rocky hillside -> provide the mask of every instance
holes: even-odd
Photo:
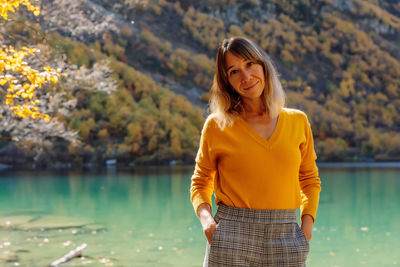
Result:
[[[244,35],[258,42],[274,59],[281,74],[282,82],[288,93],[288,105],[303,109],[308,113],[313,126],[318,152],[321,160],[400,160],[399,112],[400,106],[400,16],[400,4],[395,1],[367,1],[363,0],[343,1],[334,0],[316,1],[130,1],[114,2],[95,0],[97,4],[118,15],[121,20],[130,21],[132,33],[125,33],[129,43],[123,46],[102,40],[98,41],[103,50],[111,54],[122,47],[130,65],[151,76],[154,80],[183,95],[198,106],[200,98],[206,103],[214,69],[213,63],[218,44],[223,38],[236,35]]]
[[[37,31],[46,36],[46,43],[65,58],[66,62],[82,71],[89,71],[106,61],[116,85],[116,91],[106,93],[83,90],[78,86],[64,98],[77,101],[69,113],[54,112],[54,116],[70,130],[79,133],[77,139],[85,149],[75,149],[69,144],[69,160],[76,162],[102,162],[113,157],[127,163],[166,162],[173,160],[191,161],[194,156],[203,119],[198,107],[205,111],[214,69],[214,59],[218,45],[224,37],[239,35],[247,36],[261,45],[273,58],[281,75],[281,80],[288,94],[288,105],[306,111],[312,124],[317,152],[320,161],[400,160],[400,3],[396,1],[361,0],[243,1],[228,0],[220,1],[211,0],[203,1],[127,0],[107,1],[103,0],[41,1],[42,14],[38,19],[27,15],[28,20],[20,19],[35,26]],[[15,24],[2,27],[26,37],[32,44],[44,42],[24,28]],[[95,79],[89,87],[99,88]],[[5,141],[0,147],[10,145],[10,141]],[[57,90],[64,90],[61,84]]]

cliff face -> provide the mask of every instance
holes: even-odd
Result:
[[[69,112],[55,111],[53,115],[70,131],[77,133],[82,149],[68,147],[69,155],[78,162],[102,162],[110,157],[125,162],[167,162],[172,159],[193,160],[202,123],[199,107],[205,110],[214,71],[216,49],[223,38],[238,35],[246,36],[254,40],[271,55],[281,74],[281,81],[288,94],[288,105],[306,111],[312,124],[319,160],[391,160],[400,159],[400,29],[400,5],[397,1],[357,0],[346,1],[340,0],[259,1],[211,0],[203,1],[129,0],[107,1],[103,0],[55,1],[41,1],[42,15],[39,19],[30,16],[30,21],[38,21],[40,30],[51,40],[50,45],[63,55],[68,64],[91,69],[105,61],[110,68],[109,77],[115,81],[117,89],[107,94],[99,92],[88,94],[88,87],[97,88],[104,86],[95,82],[89,86],[79,83],[63,97],[75,105]],[[31,36],[25,31],[22,35]]]

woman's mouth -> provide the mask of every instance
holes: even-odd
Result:
[[[249,90],[255,87],[259,82],[258,81],[256,82],[252,85],[248,87],[244,88],[244,90]]]

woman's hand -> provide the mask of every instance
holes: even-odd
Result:
[[[204,203],[198,207],[197,214],[202,225],[203,230],[209,244],[211,243],[212,237],[216,228],[217,228],[217,224],[212,216],[210,204]]]
[[[312,230],[314,222],[312,216],[306,214],[302,216],[302,223],[301,228],[305,235],[309,243],[312,237]]]

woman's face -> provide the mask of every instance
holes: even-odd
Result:
[[[225,70],[227,74],[229,83],[238,94],[242,96],[243,100],[253,100],[260,97],[265,87],[265,79],[263,67],[259,64],[251,60],[248,60],[237,56],[228,51],[225,57],[225,64],[226,68]]]

